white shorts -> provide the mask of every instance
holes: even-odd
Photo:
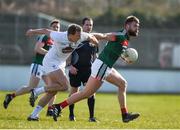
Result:
[[[93,63],[91,69],[91,75],[92,77],[102,81],[106,80],[105,79],[110,73],[112,69],[113,68],[110,68],[104,63],[99,59],[96,59]]]
[[[50,60],[44,58],[43,63],[44,70],[47,75],[49,73],[55,71],[59,69],[61,69],[65,75],[65,70],[66,62],[64,61]]]
[[[42,76],[45,75],[44,68],[42,65],[34,63],[32,63],[31,66],[30,70],[30,74],[35,76],[41,79]]]

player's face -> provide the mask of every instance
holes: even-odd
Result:
[[[83,26],[82,27],[84,32],[90,33],[92,31],[93,25],[93,21],[91,20],[86,20]]]
[[[138,23],[134,21],[128,24],[128,34],[131,36],[138,36],[139,30],[139,23]]]
[[[51,25],[51,29],[54,31],[60,31],[60,24],[58,23],[54,23]]]
[[[81,37],[81,32],[77,32],[73,35],[71,34],[70,38],[71,36],[70,40],[71,38],[71,42],[77,42]]]

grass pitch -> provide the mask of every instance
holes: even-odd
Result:
[[[75,113],[77,121],[75,122],[70,122],[68,119],[69,111],[68,113],[68,108],[64,109],[62,114],[63,116],[59,118],[57,122],[54,122],[52,118],[45,116],[47,107],[40,113],[40,122],[31,122],[27,121],[27,117],[29,116],[33,109],[29,104],[28,99],[28,95],[16,97],[10,104],[6,111],[1,104],[0,106],[0,129],[6,129],[10,128],[15,129],[21,128],[26,129],[41,129],[45,128],[52,129],[59,129],[57,128],[66,129],[73,129],[75,128],[88,129],[88,128],[93,129],[139,129],[137,128],[146,129],[146,128],[153,129],[161,128],[166,129],[180,129],[180,95],[156,94],[127,94],[127,102],[129,111],[138,112],[142,115],[138,119],[128,123],[122,123],[121,118],[120,111],[116,94],[98,93],[96,95],[95,115],[99,121],[98,123],[87,122],[89,117],[87,104],[87,100],[83,100],[75,105]],[[56,98],[56,102],[59,102],[65,99],[68,95],[68,93],[59,93]],[[2,105],[5,95],[9,92],[0,92],[0,101]]]

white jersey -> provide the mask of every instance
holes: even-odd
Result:
[[[76,44],[69,41],[68,38],[67,31],[65,32],[60,32],[52,31],[50,34],[51,39],[54,41],[54,45],[53,43],[52,47],[45,56],[43,60],[43,66],[45,67],[46,71],[48,73],[56,70],[60,68],[60,69],[64,69],[65,68],[65,64],[66,60],[71,54],[74,49],[83,41],[84,41],[88,39],[90,34],[83,32],[81,33],[81,37],[79,41]],[[48,69],[46,69],[47,68],[48,66]]]

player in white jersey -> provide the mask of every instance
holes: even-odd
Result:
[[[74,49],[75,48],[82,42],[80,41],[88,40],[92,43],[97,44],[98,42],[96,38],[94,36],[87,33],[82,32],[82,28],[79,25],[74,24],[70,25],[67,32],[56,32],[46,29],[31,29],[27,31],[26,35],[29,36],[39,34],[45,34],[49,36],[54,40],[54,44],[50,50],[46,55],[43,60],[43,65],[49,81],[47,86],[38,88],[32,90],[30,98],[30,102],[34,102],[39,94],[46,92],[46,94],[40,99],[38,104],[31,115],[28,118],[29,121],[34,120],[32,121],[36,121],[39,119],[38,116],[39,113],[42,109],[48,102],[56,93],[58,91],[64,91],[68,89],[69,83],[64,71],[65,69],[65,65],[67,57],[71,54]]]

